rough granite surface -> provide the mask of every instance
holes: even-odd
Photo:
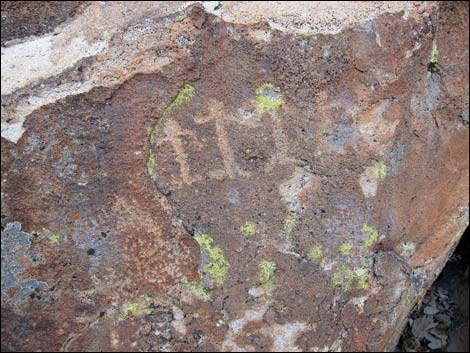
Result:
[[[8,351],[392,351],[408,314],[437,277],[469,222],[469,2],[243,2],[231,1],[183,2],[3,2],[2,6],[1,71],[1,301],[1,348]]]

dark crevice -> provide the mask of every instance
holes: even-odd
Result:
[[[468,255],[470,248],[469,228],[467,227],[458,245],[439,276],[412,313],[410,314],[406,325],[395,351],[409,351],[432,352],[440,351],[449,352],[459,351],[464,352],[469,350],[469,262]]]

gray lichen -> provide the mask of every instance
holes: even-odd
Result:
[[[17,222],[6,223],[5,229],[1,232],[1,298],[2,302],[6,302],[12,304],[18,304],[23,301],[29,299],[30,294],[38,290],[43,290],[48,288],[48,284],[45,282],[29,278],[24,279],[20,277],[25,271],[20,259],[29,257],[29,249],[31,245],[30,234],[21,230],[21,223]],[[14,297],[10,297],[9,290],[14,288],[18,289]]]

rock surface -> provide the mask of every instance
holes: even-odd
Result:
[[[51,4],[32,15],[38,4],[2,2],[2,143],[1,154],[2,246],[2,350],[102,351],[348,351],[393,350],[408,313],[436,278],[468,224],[469,143],[468,126],[469,92],[468,3],[464,2],[80,2]]]

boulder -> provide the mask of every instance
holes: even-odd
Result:
[[[437,277],[468,224],[469,158],[469,6],[467,2],[239,2],[235,1],[103,2],[7,2],[2,2],[1,89],[2,351],[393,351],[409,312]]]

